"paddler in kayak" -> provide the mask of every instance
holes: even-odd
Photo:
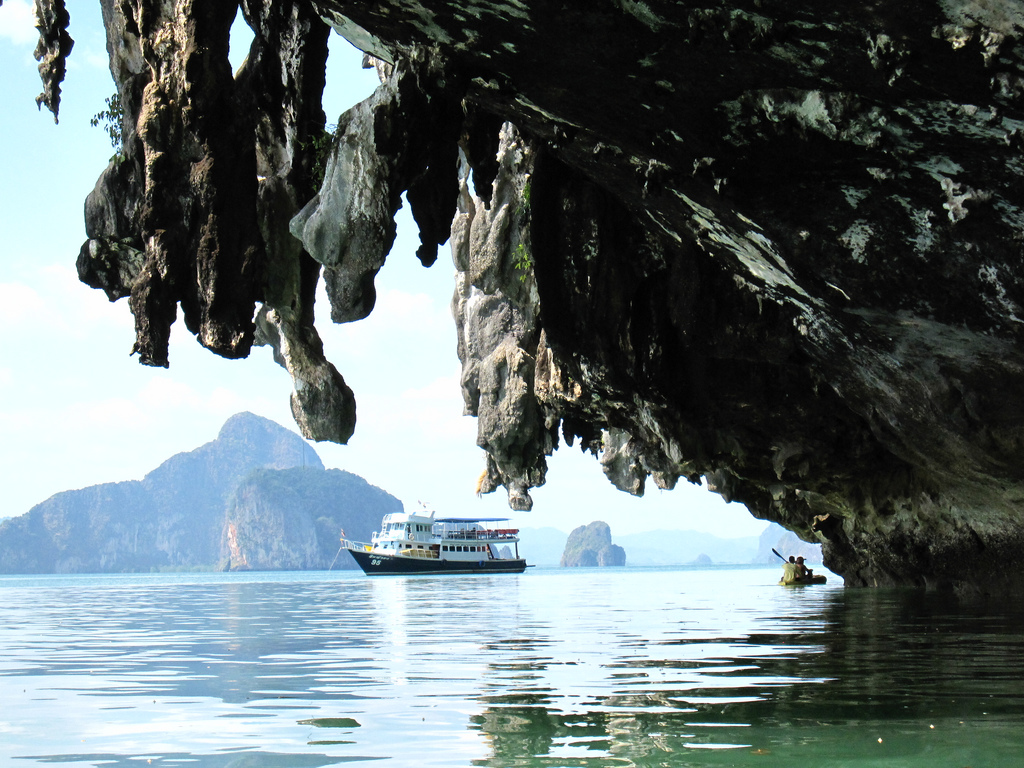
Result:
[[[791,556],[788,561],[784,561],[783,566],[784,572],[783,577],[778,584],[783,585],[826,584],[826,577],[822,576],[815,576],[812,570],[806,567],[803,557],[795,557]]]
[[[796,560],[794,556],[790,556],[788,561],[783,562],[784,573],[780,584],[792,584],[798,582],[798,568]]]
[[[803,557],[796,557],[797,577],[797,581],[808,581],[812,580],[814,575],[812,570],[806,567]]]

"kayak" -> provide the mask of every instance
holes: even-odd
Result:
[[[779,580],[778,584],[784,586],[802,586],[818,584],[825,584],[827,581],[827,577],[823,575],[816,575],[809,578],[795,580],[791,582],[787,582],[783,580]]]

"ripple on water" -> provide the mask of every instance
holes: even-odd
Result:
[[[369,579],[356,574],[243,574],[0,578],[0,763],[78,763],[84,765],[316,766],[372,760],[400,765],[562,766],[667,765],[1016,766],[1022,750],[1024,620],[1016,607],[956,603],[942,597],[904,590],[778,589],[771,570],[535,569],[521,576]]]

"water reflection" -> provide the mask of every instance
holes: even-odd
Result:
[[[145,579],[43,580],[27,588],[0,578],[0,764],[69,762],[86,765],[315,766],[367,760],[417,766],[777,766],[1017,766],[1024,744],[1023,610],[1014,605],[962,603],[912,590],[845,591],[839,588],[784,589],[774,586],[774,572],[633,569],[537,570],[520,576],[367,578],[357,574]]]
[[[527,687],[506,673],[500,695],[485,689],[480,698],[489,705],[469,726],[485,735],[492,752],[475,766],[739,765],[793,762],[838,765],[978,765],[1019,765],[1024,711],[1024,612],[1016,605],[963,603],[953,598],[910,590],[832,591],[764,606],[784,609],[740,616],[710,612],[695,625],[687,618],[637,646],[643,653],[631,652],[622,644],[608,646],[606,661],[588,674],[555,672],[555,661],[525,654],[492,666],[496,676],[509,669],[530,672]]]

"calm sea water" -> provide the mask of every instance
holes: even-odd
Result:
[[[327,573],[0,577],[0,766],[52,765],[267,768],[328,766],[366,761],[395,766],[758,766],[1015,767],[1024,764],[1024,610],[1014,604],[970,604],[910,590],[846,591],[837,585],[785,589],[774,585],[780,571],[764,569],[534,569],[520,576],[373,577],[351,572]]]

